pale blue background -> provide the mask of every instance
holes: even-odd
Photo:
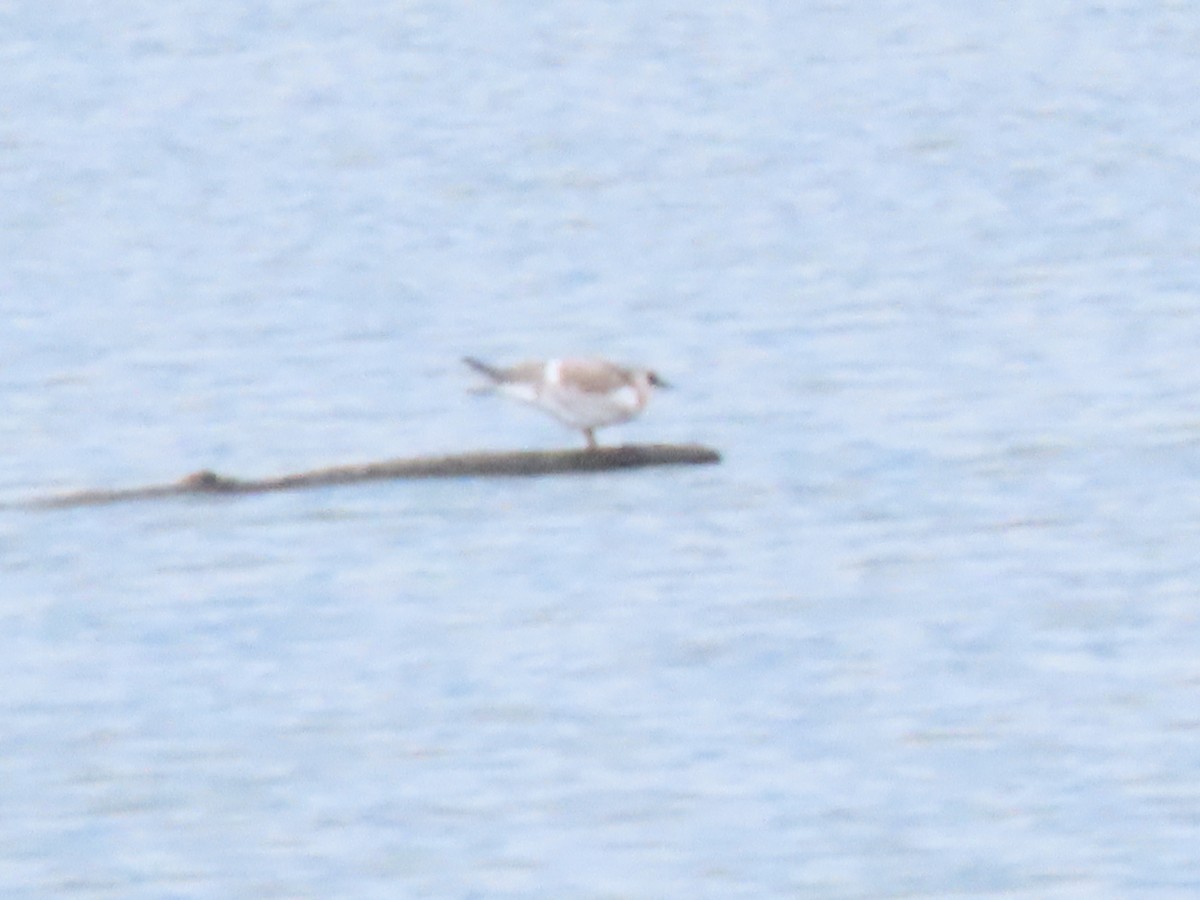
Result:
[[[0,890],[8,898],[787,897],[1192,898],[1200,894],[1200,158],[1200,9],[1172,2],[722,2],[279,3],[10,0],[0,17],[0,501],[173,480],[200,467],[245,477],[427,452],[576,445],[580,439],[534,412],[466,394],[465,352],[497,361],[583,350],[654,365],[679,386],[605,441],[699,441],[723,451],[722,466],[561,479],[380,484],[265,497],[0,513]]]

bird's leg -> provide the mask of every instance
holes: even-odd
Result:
[[[589,450],[596,449],[598,445],[595,438],[593,429],[589,428],[583,429],[587,442],[587,447]]]

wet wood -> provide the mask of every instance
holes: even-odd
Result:
[[[194,495],[239,495],[384,480],[471,477],[504,477],[599,472],[653,466],[711,464],[721,461],[715,450],[699,445],[659,445],[618,446],[559,451],[482,452],[464,454],[409,458],[354,465],[332,467],[267,479],[243,480],[201,470],[173,483],[123,489],[78,491],[35,500],[26,505],[41,508],[59,508]]]

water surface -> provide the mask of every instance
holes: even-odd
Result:
[[[14,3],[0,9],[0,313],[0,500],[172,480],[203,467],[243,478],[426,452],[560,446],[580,440],[535,412],[468,395],[462,354],[500,360],[584,350],[652,364],[679,386],[606,441],[699,441],[723,451],[722,466],[547,479],[378,484],[238,499],[197,499],[56,511],[0,510],[0,883],[10,897],[1194,897],[1200,887],[1200,638],[1197,633],[1200,442],[1197,167],[1200,18],[1185,4],[1059,2],[955,8],[914,0],[863,8],[839,3],[525,3],[456,9],[425,3],[276,7],[211,2],[111,7]]]

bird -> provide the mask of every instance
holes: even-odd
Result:
[[[669,384],[652,370],[622,365],[600,358],[553,359],[542,361],[528,361],[505,367],[494,366],[472,357],[463,357],[464,363],[487,378],[488,384],[475,391],[498,393],[539,408],[569,427],[583,432],[589,449],[597,449],[595,429],[628,421],[643,412],[654,388],[670,388]]]

